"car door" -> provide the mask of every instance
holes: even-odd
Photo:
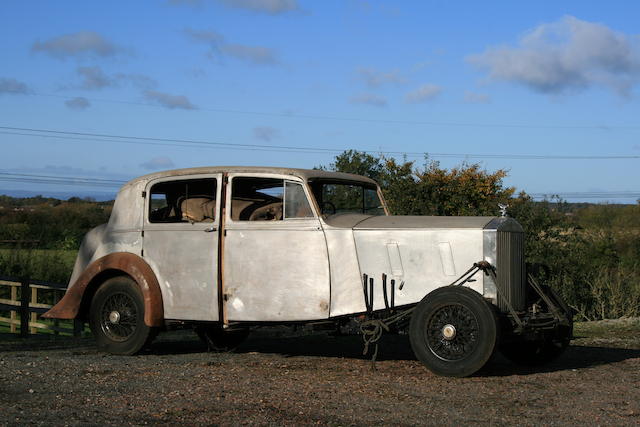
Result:
[[[222,174],[204,174],[178,178],[174,177],[151,181],[146,188],[146,208],[143,238],[143,257],[155,271],[162,291],[165,319],[219,321],[218,276],[218,247],[219,241],[221,185]]]
[[[223,296],[226,321],[296,321],[328,318],[330,301],[330,280],[326,241],[319,219],[311,206],[307,189],[302,181],[291,177],[268,175],[237,174],[229,174],[229,183],[227,187],[223,266]]]

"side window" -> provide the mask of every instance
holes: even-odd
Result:
[[[271,221],[283,219],[284,180],[280,179],[265,178],[237,177],[232,179],[231,210],[231,218],[235,221]]]
[[[216,214],[216,193],[217,183],[215,178],[207,179],[185,180],[161,182],[152,186],[150,191],[149,218],[150,223],[214,222]]]
[[[302,185],[298,183],[286,182],[285,187],[285,219],[292,218],[309,218],[314,216],[310,205],[305,193]]]
[[[266,178],[238,177],[232,179],[231,208],[231,219],[235,221],[277,221],[295,218],[307,218],[314,217],[311,207],[301,184],[293,182],[286,182],[282,179]]]

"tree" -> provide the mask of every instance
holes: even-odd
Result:
[[[399,162],[392,158],[376,157],[366,153],[353,150],[348,150],[337,156],[335,162],[329,166],[332,170],[363,175],[376,180],[380,185],[392,213],[399,215],[493,215],[498,213],[498,203],[508,203],[515,189],[503,187],[503,178],[508,174],[502,169],[492,173],[483,169],[477,164],[464,164],[449,170],[441,168],[439,162],[426,160],[423,168],[417,168],[413,162],[405,160]]]

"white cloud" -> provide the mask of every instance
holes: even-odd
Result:
[[[246,62],[259,65],[273,65],[278,63],[279,61],[274,50],[266,47],[258,46],[250,46],[239,44],[224,44],[219,48],[223,53]]]
[[[184,33],[194,41],[201,42],[209,44],[216,44],[221,42],[224,40],[224,36],[214,31],[206,30],[197,30],[189,28],[184,29]]]
[[[0,78],[0,94],[27,94],[29,90],[28,86],[24,83],[17,80],[13,78]]]
[[[86,98],[82,97],[75,97],[75,98],[65,101],[65,105],[69,108],[73,110],[84,110],[90,107],[90,103]]]
[[[255,138],[266,141],[270,141],[278,137],[280,133],[279,130],[269,126],[260,126],[253,129],[253,134]]]
[[[248,10],[259,13],[264,13],[272,15],[276,15],[298,10],[300,9],[297,0],[215,0],[219,3],[228,7]],[[204,0],[168,0],[168,4],[179,6],[201,7],[207,2]]]
[[[465,91],[464,98],[464,102],[468,103],[483,104],[489,103],[491,99],[489,95],[488,94],[472,92],[473,91]]]
[[[194,7],[200,6],[203,4],[203,0],[168,0],[168,3],[172,5],[178,5],[176,6],[184,5]]]
[[[221,3],[229,7],[245,9],[257,12],[265,13],[273,15],[280,14],[292,11],[298,10],[299,6],[296,0],[217,0]]]
[[[274,65],[280,62],[276,51],[270,48],[259,46],[252,46],[235,43],[230,43],[226,42],[224,36],[216,32],[204,30],[185,29],[184,32],[192,41],[206,44],[210,48],[206,55],[213,59],[224,56],[228,56],[255,65]]]
[[[640,79],[640,57],[639,40],[637,36],[628,36],[613,30],[602,24],[583,21],[571,16],[567,16],[558,21],[540,25],[523,36],[515,47],[505,46],[491,47],[481,54],[473,55],[468,58],[470,62],[488,71],[493,79],[513,82],[527,87],[541,93],[556,94],[576,92],[597,85],[603,85],[622,95],[628,95],[633,87]]]
[[[190,110],[197,109],[197,107],[191,103],[187,97],[182,95],[174,95],[166,93],[153,90],[147,90],[143,91],[143,95],[148,99],[156,102],[162,106],[171,109],[185,109]]]
[[[157,157],[153,158],[146,162],[140,164],[140,168],[141,167],[148,170],[157,170],[174,168],[175,166],[173,162],[170,158],[162,156],[164,157]]]
[[[65,59],[69,57],[81,57],[85,56],[92,57],[111,57],[123,52],[125,50],[112,43],[96,32],[88,31],[80,31],[80,32],[58,36],[43,42],[38,41],[33,44],[32,49],[33,52],[42,52],[58,59]]]
[[[406,83],[406,79],[402,76],[398,70],[393,70],[388,72],[384,72],[371,68],[361,68],[357,70],[359,75],[370,88],[376,88],[388,83],[402,84]]]
[[[371,93],[364,93],[362,94],[356,95],[350,98],[350,102],[356,104],[362,104],[374,106],[379,107],[384,107],[388,104],[386,99]]]
[[[152,78],[148,76],[143,74],[138,74],[118,73],[113,77],[118,81],[127,82],[140,89],[152,89],[157,87],[157,82]]]
[[[97,66],[91,67],[79,67],[75,70],[82,77],[82,81],[79,86],[80,89],[91,90],[96,90],[111,87],[116,87],[122,84],[128,83],[140,89],[153,89],[157,86],[157,82],[152,78],[143,74],[119,73],[113,75],[109,75],[104,72],[101,67]]]
[[[432,84],[424,84],[415,90],[410,92],[406,94],[405,99],[406,103],[420,103],[425,102],[431,100],[437,96],[442,92],[442,87]]]
[[[100,67],[94,66],[96,67],[78,67],[77,72],[83,79],[80,88],[90,90],[100,89],[114,85],[114,80],[105,74]]]

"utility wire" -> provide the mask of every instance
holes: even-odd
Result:
[[[123,185],[126,181],[105,179],[58,176],[57,176],[15,173],[4,172],[0,172],[0,181],[30,183],[50,184],[87,186],[96,187],[103,187],[118,188]]]
[[[131,144],[156,145],[242,150],[261,151],[297,152],[308,153],[341,153],[347,150],[346,148],[320,148],[296,146],[256,144],[242,144],[225,142],[176,138],[166,138],[148,137],[66,131],[36,128],[26,128],[6,126],[0,126],[0,134],[54,138],[66,140],[85,140],[99,142],[117,142]],[[419,152],[386,151],[374,150],[357,150],[362,152],[371,154],[390,155],[413,157],[487,159],[534,160],[617,160],[640,159],[640,155],[553,155],[519,154],[449,153]]]
[[[531,124],[495,123],[451,122],[377,119],[306,114],[286,113],[276,113],[272,112],[217,108],[196,108],[196,110],[221,113],[250,115],[302,119],[345,121],[370,123],[393,124],[418,125],[449,127],[501,128],[528,128],[551,129],[589,129],[604,130],[617,129],[640,130],[640,126],[632,125],[553,125]],[[167,108],[155,103],[115,100],[82,97],[88,100],[98,102],[105,102],[161,108]],[[77,97],[72,96],[38,93],[33,92],[28,95],[46,97],[53,97],[65,99],[72,99]]]
[[[83,177],[57,176],[19,173],[0,172],[0,181],[61,185],[80,186],[118,188],[123,185],[126,181],[121,180]],[[545,199],[554,196],[559,196],[563,198],[576,199],[574,198],[591,199],[640,198],[640,191],[594,191],[590,192],[569,192],[529,193],[528,195],[537,199]]]

